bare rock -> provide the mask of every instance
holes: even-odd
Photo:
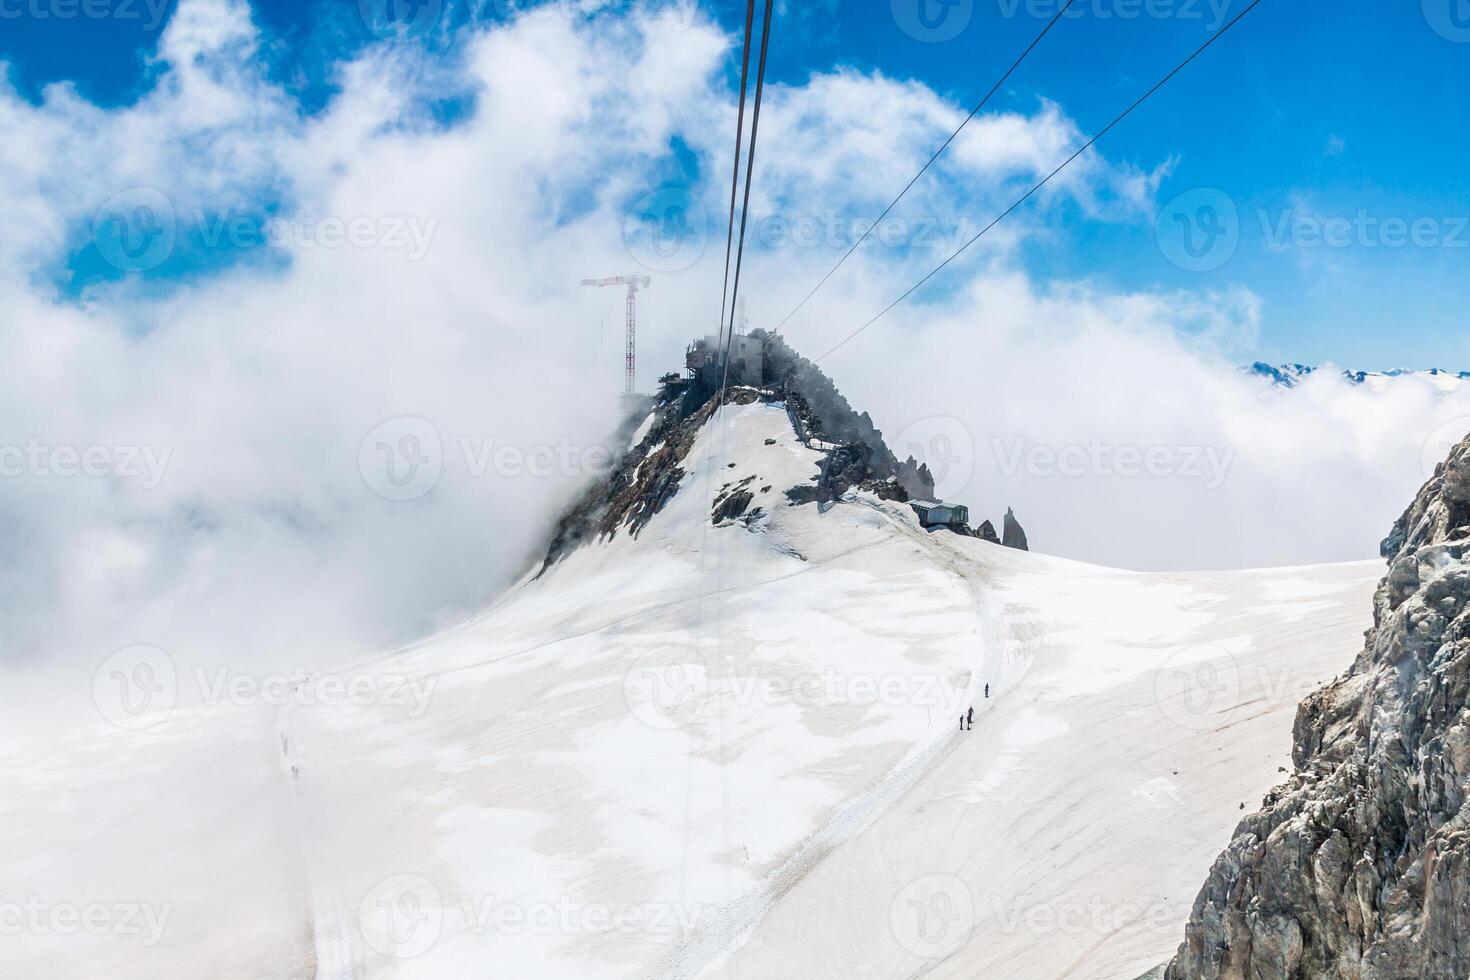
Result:
[[[1470,445],[1467,438],[1422,490],[1382,545],[1390,567],[1375,596],[1375,625],[1350,672],[1300,705],[1294,731],[1295,772],[1266,798],[1262,811],[1246,817],[1214,865],[1194,905],[1183,943],[1166,970],[1166,980],[1272,980],[1334,978],[1357,980],[1445,980],[1470,976],[1470,606]]]
[[[712,523],[717,524],[726,521],[731,521],[744,516],[754,500],[754,494],[747,489],[741,488],[717,497],[711,516]]]
[[[1029,546],[1026,534],[1020,523],[1016,518],[1012,509],[1008,508],[1003,521],[1003,534],[1001,543],[1006,547],[1029,552]]]
[[[685,472],[681,465],[701,429],[722,403],[713,397],[694,409],[673,399],[655,406],[655,422],[638,446],[624,455],[606,478],[590,484],[557,523],[542,566],[541,574],[583,544],[614,538],[621,529],[635,538],[677,493]],[[724,404],[739,405],[758,401],[760,396],[751,390],[734,390],[724,400]],[[632,417],[625,425],[629,432],[640,420]]]

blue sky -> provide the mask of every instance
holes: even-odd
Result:
[[[1262,332],[1250,354],[1265,360],[1334,361],[1354,367],[1429,366],[1470,369],[1470,342],[1462,324],[1470,302],[1470,182],[1466,84],[1470,79],[1470,33],[1455,16],[1460,0],[1390,3],[1268,1],[1106,140],[1104,155],[1148,170],[1175,161],[1159,192],[1160,222],[1104,222],[1070,215],[1060,233],[1029,241],[1024,261],[1042,279],[1091,279],[1111,289],[1250,289],[1263,299]],[[814,72],[845,66],[918,80],[963,104],[972,104],[1040,28],[1059,0],[926,0],[929,28],[917,18],[917,0],[786,0],[778,12],[771,70],[776,80],[799,83]],[[1103,124],[1244,5],[1244,0],[1076,0],[1073,12],[1032,55],[992,107],[1033,112],[1041,98],[1057,101],[1085,132]],[[4,0],[0,50],[16,87],[34,101],[45,84],[70,80],[88,99],[105,106],[126,105],[151,83],[149,57],[173,4],[164,0],[90,0],[107,17],[66,16],[68,0]],[[353,3],[306,0],[255,0],[274,74],[313,112],[331,96],[331,65],[376,38]],[[454,6],[423,26],[431,43],[470,19],[502,16],[507,0],[477,0],[478,7]],[[744,8],[724,1],[712,9],[733,29]],[[443,109],[447,121],[458,111],[452,98]],[[199,268],[161,271],[189,277]]]

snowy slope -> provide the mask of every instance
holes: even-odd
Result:
[[[709,426],[695,445],[682,490],[637,540],[580,551],[462,632],[407,653],[385,666],[437,678],[431,713],[420,721],[387,721],[362,712],[322,713],[299,731],[321,781],[309,790],[349,849],[335,864],[344,904],[353,908],[393,869],[410,869],[444,905],[433,947],[405,962],[394,957],[385,936],[369,937],[361,949],[365,976],[452,977],[493,962],[504,976],[637,976],[687,937],[722,945],[757,921],[772,874],[798,875],[821,855],[811,852],[782,871],[812,833],[835,820],[860,822],[887,780],[897,793],[952,741],[953,717],[966,705],[995,645],[968,581],[934,565],[923,534],[874,501],[830,509],[786,508],[780,493],[816,474],[817,454],[798,445],[783,409],[757,404],[726,410],[734,424]],[[712,490],[750,475],[771,518],[755,526],[710,527]],[[547,929],[492,928],[502,914],[554,917]],[[370,809],[350,806],[354,794],[386,784],[396,792]],[[618,913],[636,920],[624,929],[581,928],[581,919]],[[366,863],[352,841],[382,841],[380,859]],[[890,683],[892,692],[868,691],[870,678]]]
[[[209,976],[293,980],[314,974],[309,909],[309,857],[302,851],[288,775],[277,738],[277,711],[264,707],[181,707],[154,726],[119,729],[94,712],[57,712],[51,706],[74,703],[71,692],[89,690],[91,676],[63,677],[62,688],[39,691],[27,683],[8,683],[3,695],[8,731],[26,734],[0,741],[0,766],[6,782],[0,812],[0,978],[144,980]]]
[[[1229,839],[1241,802],[1252,808],[1290,762],[1290,730],[1298,699],[1351,662],[1350,650],[1368,624],[1365,608],[1381,569],[1377,563],[1213,575],[1134,575],[994,549],[948,537],[942,545],[967,554],[1000,595],[1004,662],[1025,674],[986,704],[980,721],[898,806],[836,852],[773,909],[751,941],[711,976],[1135,978],[1168,958],[1212,857],[1201,841]],[[808,929],[815,918],[828,922],[815,936]]]
[[[120,894],[156,894],[184,910],[186,926],[150,946],[104,935],[75,967],[58,935],[0,945],[0,975],[196,977],[200,975],[424,978],[1136,976],[1169,956],[1209,862],[1228,838],[1239,803],[1253,807],[1286,763],[1295,701],[1349,664],[1368,619],[1378,563],[1253,573],[1149,576],[1099,569],[920,530],[909,507],[856,493],[837,506],[788,507],[782,492],[815,476],[820,454],[799,444],[779,404],[725,407],[687,454],[681,489],[640,535],[583,548],[455,631],[343,672],[384,689],[410,677],[430,694],[420,710],[397,703],[316,703],[272,715],[228,710],[176,714],[167,725],[108,741],[4,746],[5,761],[26,773],[0,827],[25,849],[0,855],[0,871],[47,896],[96,892],[101,867]],[[710,502],[721,487],[751,477],[762,518],[711,526]],[[212,770],[134,818],[112,802],[112,765],[141,802],[219,756]],[[960,732],[958,716],[974,704],[974,730]],[[93,822],[117,827],[93,844]]]

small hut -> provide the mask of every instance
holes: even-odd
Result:
[[[909,503],[918,516],[921,526],[925,528],[943,527],[968,526],[969,519],[968,508],[962,505],[932,500],[913,500]]]

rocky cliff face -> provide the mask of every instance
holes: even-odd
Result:
[[[1198,896],[1183,944],[1166,972],[1167,980],[1267,980],[1273,978],[1350,978],[1354,980],[1448,980],[1470,976],[1470,813],[1466,806],[1470,777],[1470,442],[1469,438],[1457,448],[1394,528],[1382,549],[1391,566],[1375,597],[1375,625],[1349,674],[1302,703],[1294,730],[1295,774],[1266,798],[1263,810],[1243,821]]]

